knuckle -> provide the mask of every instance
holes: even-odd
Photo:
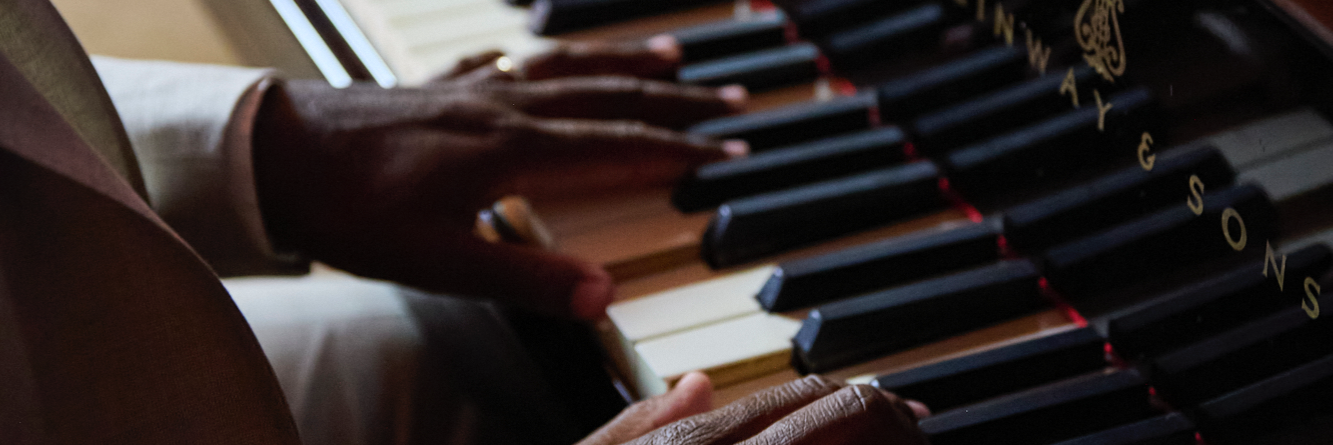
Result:
[[[644,80],[631,77],[621,76],[600,76],[595,78],[597,88],[607,92],[625,94],[640,94],[644,91],[646,82]]]
[[[818,374],[812,374],[794,382],[796,385],[814,390],[820,390],[829,392],[833,392],[842,388],[842,384]]]
[[[652,135],[652,128],[646,123],[639,121],[614,121],[606,124],[605,128],[607,132],[616,137],[629,138],[629,137],[648,136]]]
[[[688,443],[702,432],[707,430],[707,423],[702,422],[694,416],[686,419],[679,420],[661,428],[655,436],[654,443],[671,444]]]

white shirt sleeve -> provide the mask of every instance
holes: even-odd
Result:
[[[255,186],[251,139],[254,120],[273,72],[269,70],[155,61],[134,61],[98,56],[92,60],[122,120],[142,170],[149,199],[155,211],[204,257],[220,276],[302,273],[308,269],[308,261],[275,252],[265,231]]]

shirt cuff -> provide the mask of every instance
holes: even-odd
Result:
[[[251,139],[256,115],[273,74],[271,70],[93,57],[94,65],[107,89],[127,131],[143,174],[151,207],[205,259],[220,276],[305,273],[310,262],[296,256],[275,252],[264,227],[255,184]]]

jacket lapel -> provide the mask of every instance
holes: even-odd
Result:
[[[120,176],[104,159],[93,151],[66,120],[7,58],[0,58],[0,103],[0,146],[34,163],[61,174],[126,206],[171,232],[152,211],[128,181]]]
[[[128,138],[117,113],[89,60],[73,34],[48,0],[2,0],[0,4],[0,58],[8,59],[12,66],[55,111],[64,118],[75,134],[117,173],[135,193],[147,200],[142,177]]]

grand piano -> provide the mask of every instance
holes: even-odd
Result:
[[[270,0],[330,82],[372,81],[387,86],[418,83],[459,55],[498,44],[521,55],[562,39],[639,38],[670,31],[688,46],[678,80],[708,85],[743,83],[756,93],[752,112],[701,123],[691,132],[750,141],[751,157],[704,166],[673,188],[534,204],[564,252],[605,264],[619,282],[621,297],[597,329],[601,347],[582,350],[587,362],[606,360],[615,392],[633,400],[661,392],[687,371],[704,369],[720,388],[719,404],[812,371],[877,385],[934,406],[936,414],[920,423],[933,443],[1130,444],[1333,443],[1333,330],[1326,287],[1333,285],[1333,81],[1333,8],[1313,0],[812,0],[801,2],[694,2],[539,0],[525,12],[492,0]],[[597,364],[574,373],[602,373]]]

